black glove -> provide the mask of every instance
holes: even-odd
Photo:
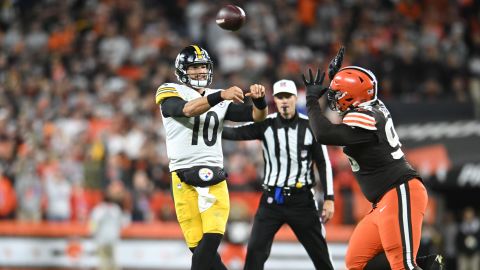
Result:
[[[322,86],[324,79],[325,75],[324,71],[321,76],[320,73],[320,69],[317,69],[317,73],[314,79],[312,71],[311,69],[308,70],[309,74],[309,80],[307,81],[304,74],[302,74],[302,78],[304,83],[306,87],[306,97],[307,99],[312,98],[318,99],[324,95],[328,88],[323,88]]]
[[[337,54],[332,60],[329,65],[328,72],[329,79],[332,80],[335,75],[340,69],[343,61],[343,57],[345,49],[344,46],[342,46],[337,53]]]

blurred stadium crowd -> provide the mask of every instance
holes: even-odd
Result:
[[[232,33],[220,29],[214,22],[215,13],[224,2],[201,0],[84,0],[3,0],[0,9],[0,155],[1,172],[0,189],[0,218],[5,219],[40,220],[86,220],[89,210],[82,196],[90,190],[108,191],[119,199],[135,221],[175,218],[171,207],[155,214],[151,207],[151,195],[159,191],[168,194],[170,178],[162,122],[154,97],[155,90],[162,82],[177,82],[174,73],[174,60],[180,49],[192,43],[198,43],[207,49],[214,60],[214,88],[220,88],[237,85],[245,89],[252,81],[265,84],[270,94],[272,84],[279,79],[292,79],[302,88],[300,74],[308,67],[324,67],[342,43],[347,49],[345,64],[353,64],[372,69],[380,80],[380,98],[417,102],[453,99],[460,103],[480,99],[480,3],[472,0],[426,0],[418,1],[342,0],[231,1],[245,8],[248,23],[238,32]],[[256,190],[263,168],[263,162],[257,142],[224,142],[225,165],[229,173],[231,190]],[[338,149],[331,148],[331,156],[339,189],[356,185],[349,175],[349,168]],[[304,110],[304,92],[300,88],[299,109]],[[355,222],[344,217],[339,223]]]

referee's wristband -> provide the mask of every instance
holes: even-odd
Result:
[[[334,201],[334,195],[326,195],[324,198],[324,200],[330,200]]]
[[[255,107],[258,109],[262,110],[266,108],[267,106],[267,105],[266,101],[264,97],[262,97],[260,98],[252,99],[252,101]]]
[[[210,107],[214,107],[217,104],[223,101],[224,100],[221,96],[221,91],[217,91],[219,92],[216,92],[207,96],[207,100]]]

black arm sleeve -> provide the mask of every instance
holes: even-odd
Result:
[[[343,146],[376,141],[379,140],[375,132],[369,131],[359,128],[354,128],[344,124],[333,124],[323,115],[318,101],[314,98],[307,98],[307,107],[310,126],[317,141],[322,144],[329,145],[336,145]]]
[[[323,149],[321,144],[314,142],[312,146],[313,150],[313,155],[312,157],[314,160],[318,170],[322,187],[324,194],[324,200],[334,200],[333,185],[333,179],[331,164],[328,155],[328,153],[324,153]]]
[[[253,106],[251,105],[237,104],[231,103],[228,108],[224,119],[237,122],[249,122],[253,121],[253,114],[252,116]]]
[[[265,125],[265,121],[261,121],[263,122],[259,122],[253,123],[253,122],[238,126],[232,127],[224,126],[222,137],[223,139],[232,140],[247,140],[262,139]]]
[[[183,114],[183,109],[187,101],[183,100],[182,98],[176,97],[169,97],[171,98],[167,98],[161,103],[161,107],[162,115],[165,117],[186,117],[184,113]]]

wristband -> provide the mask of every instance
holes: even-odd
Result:
[[[252,101],[253,103],[256,108],[262,110],[266,108],[267,106],[267,105],[266,101],[264,97],[260,97],[262,98],[252,99]]]
[[[223,101],[224,100],[221,96],[221,91],[217,91],[219,92],[216,92],[207,96],[207,100],[210,107],[214,107],[217,104]]]
[[[330,200],[334,201],[334,195],[326,195],[324,198],[324,200]]]

